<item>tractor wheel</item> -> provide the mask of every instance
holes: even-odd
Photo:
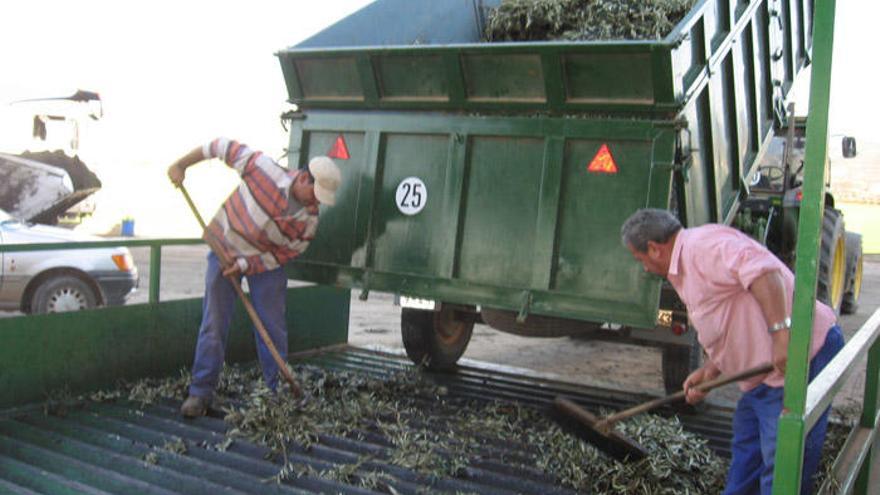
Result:
[[[702,349],[695,337],[691,346],[664,346],[662,349],[662,368],[664,387],[668,394],[673,394],[682,390],[683,383],[690,373],[694,371],[700,367],[702,363]]]
[[[846,262],[847,254],[846,250],[844,221],[841,213],[837,210],[826,207],[823,220],[821,250],[819,254],[819,267],[817,281],[817,298],[832,308],[836,314],[840,314],[841,306],[844,297],[846,276]]]
[[[857,311],[862,282],[863,266],[862,235],[856,233],[846,232],[846,275],[845,290],[841,307],[842,314],[853,314]]]
[[[447,370],[452,368],[464,352],[471,338],[476,318],[474,313],[456,310],[455,306],[442,304],[439,311],[431,311],[408,308],[402,309],[401,326],[403,342],[407,355],[413,362],[435,370]]]

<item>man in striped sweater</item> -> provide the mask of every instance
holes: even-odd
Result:
[[[203,236],[224,252],[226,259],[235,261],[224,267],[214,252],[209,253],[202,321],[199,333],[188,397],[181,407],[181,413],[188,418],[204,415],[211,401],[225,359],[225,348],[236,296],[233,286],[226,277],[247,277],[253,304],[280,355],[286,359],[287,345],[285,294],[288,281],[282,266],[306,250],[317,229],[319,204],[334,205],[336,191],[341,181],[340,170],[330,158],[323,156],[312,158],[307,169],[290,170],[281,166],[271,158],[236,141],[219,138],[193,150],[176,161],[168,170],[168,176],[175,185],[182,185],[187,167],[214,157],[222,160],[241,175],[243,181],[224,203],[208,226]],[[256,338],[257,348],[264,379],[271,389],[277,387],[279,370],[262,339]]]

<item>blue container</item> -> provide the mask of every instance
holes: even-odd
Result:
[[[121,225],[121,235],[127,237],[134,237],[134,219],[123,219]]]

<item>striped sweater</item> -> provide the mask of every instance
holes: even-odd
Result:
[[[302,207],[294,198],[289,188],[300,171],[286,169],[269,157],[236,141],[219,137],[202,147],[204,159],[219,158],[241,175],[242,182],[223,204],[207,228],[206,236],[210,233],[219,243],[229,259],[235,259],[245,275],[251,275],[277,268],[305,251],[316,232],[318,221],[318,206]]]

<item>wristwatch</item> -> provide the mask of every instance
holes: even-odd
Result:
[[[785,319],[779,322],[772,324],[768,329],[769,334],[773,334],[781,330],[790,328],[791,324],[791,317],[786,317]]]

